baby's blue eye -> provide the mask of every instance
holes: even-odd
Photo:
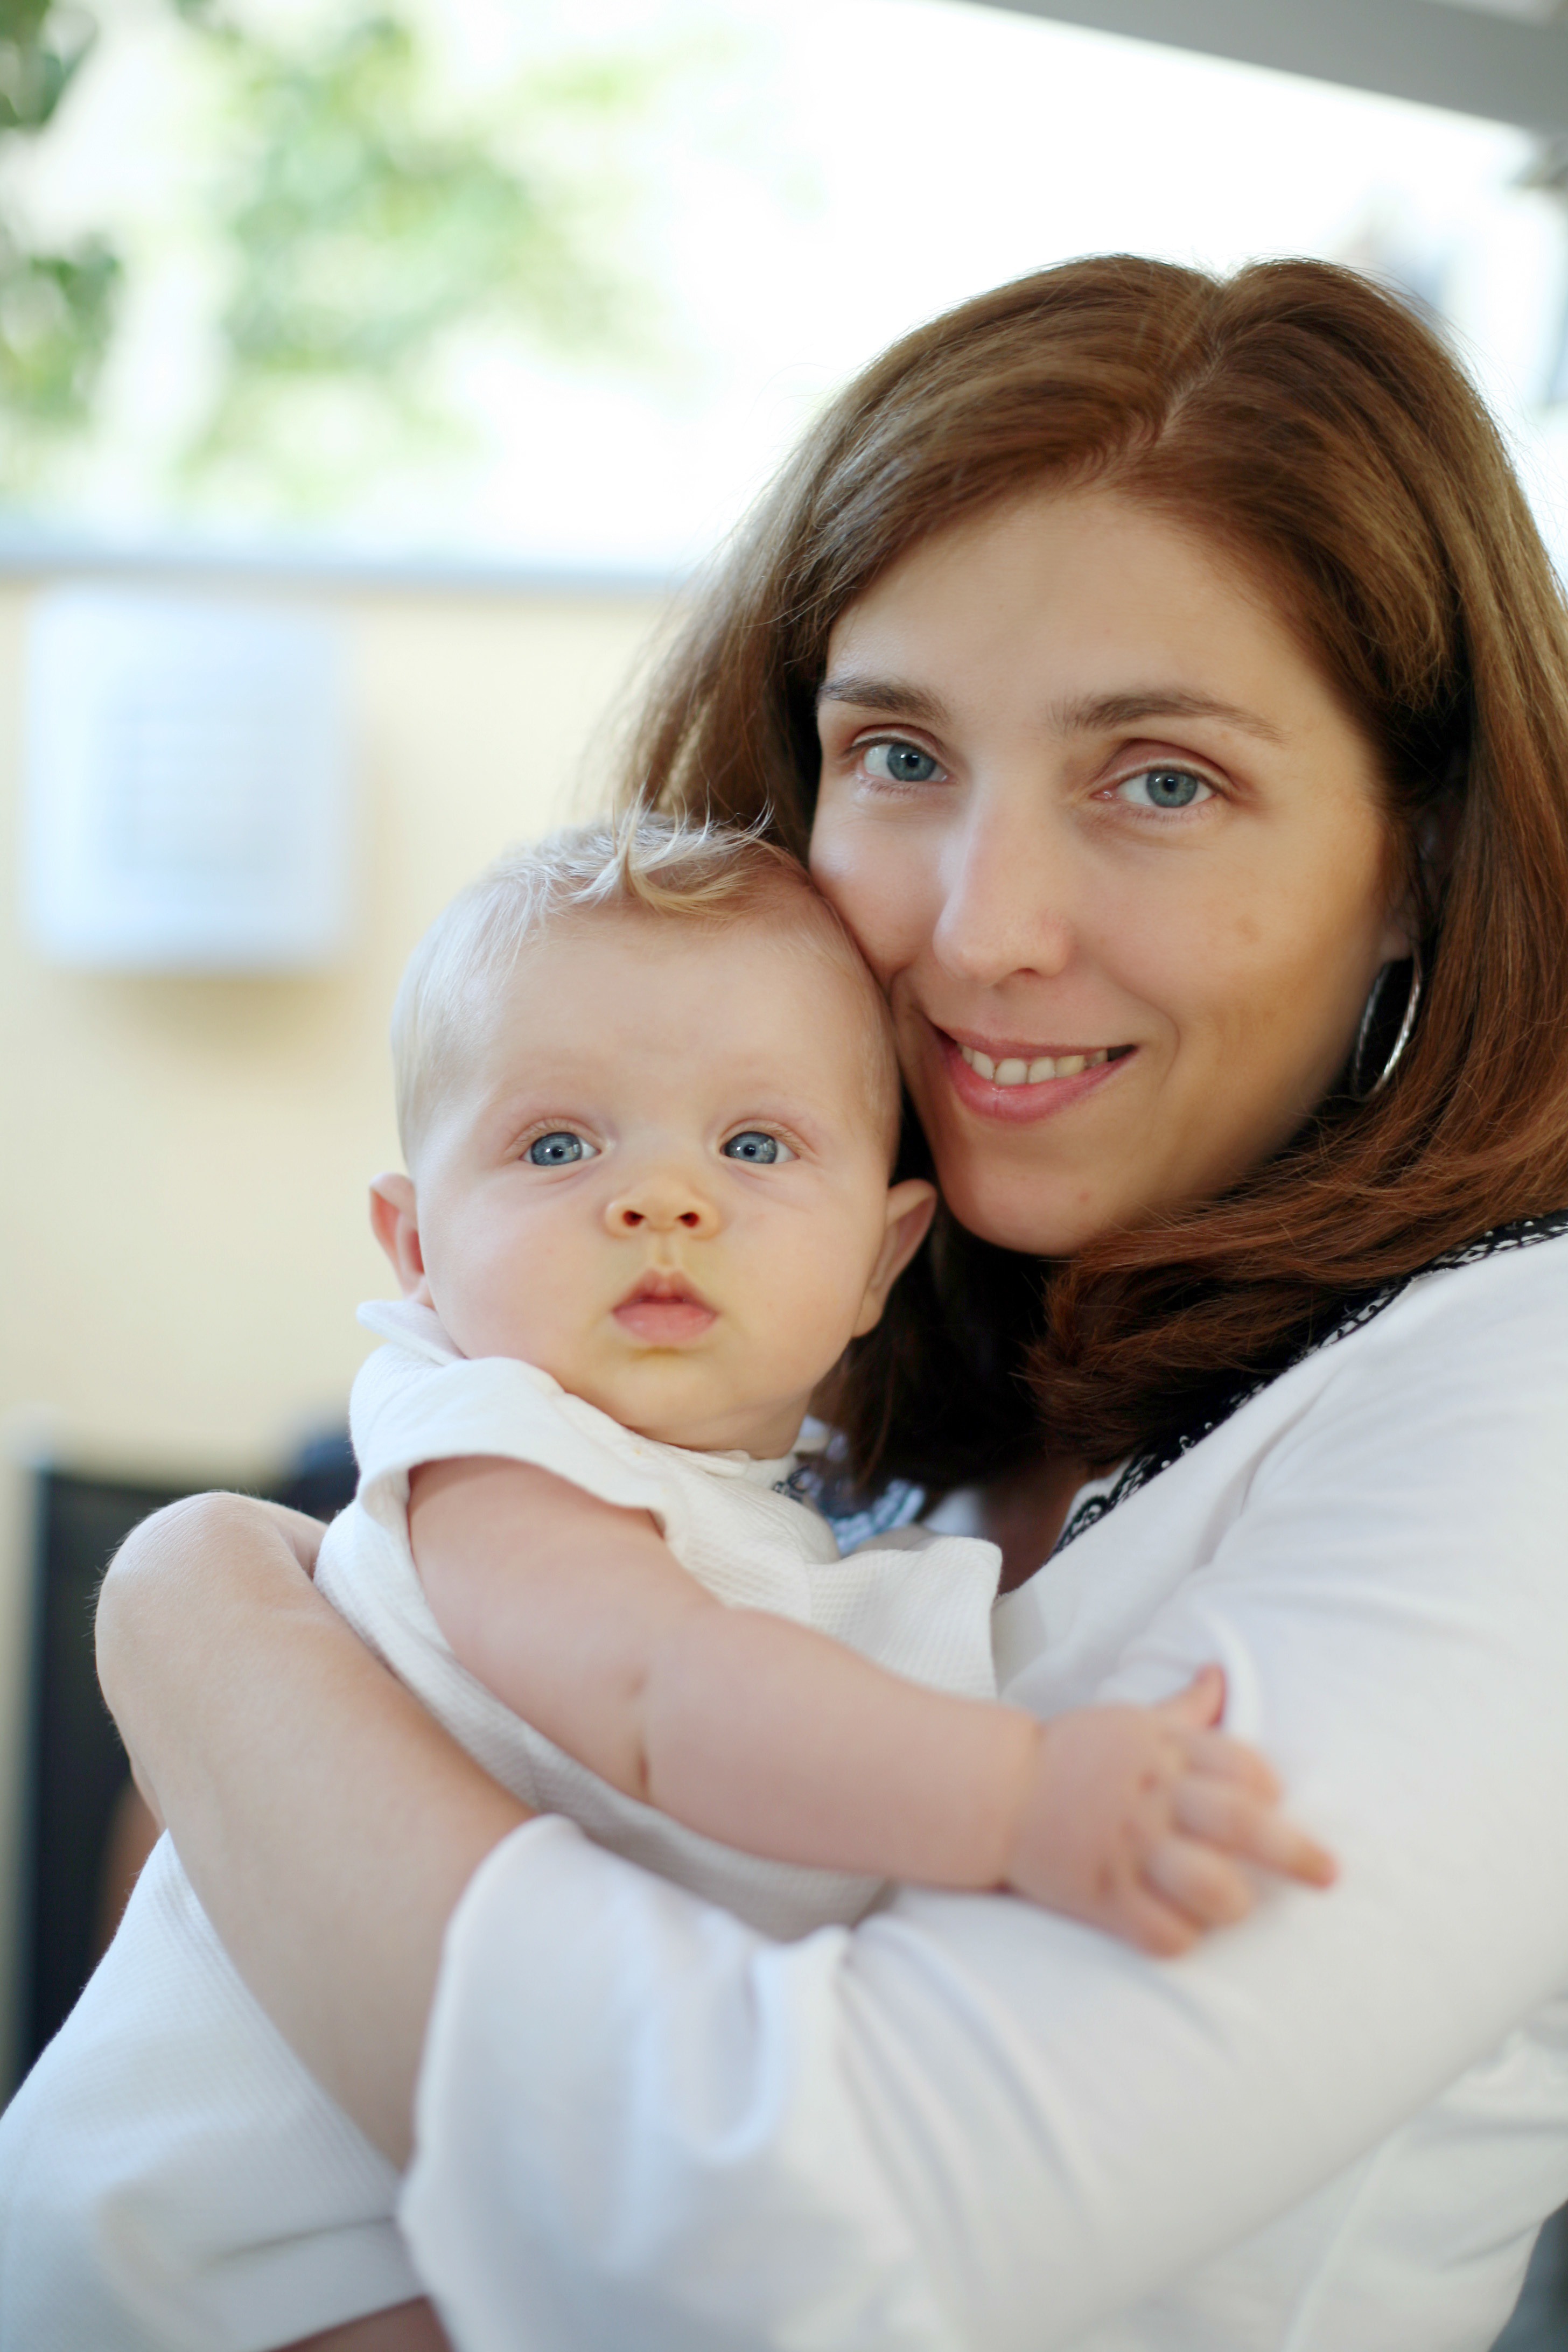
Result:
[[[577,1133],[568,1130],[554,1130],[537,1138],[528,1148],[526,1158],[531,1164],[546,1167],[560,1167],[595,1156],[596,1149]]]
[[[940,764],[933,756],[914,744],[897,740],[869,744],[861,754],[866,772],[880,781],[907,784],[918,784],[931,781],[942,773]]]
[[[1214,796],[1214,788],[1196,773],[1171,766],[1148,769],[1124,780],[1117,791],[1132,804],[1164,810],[1180,810]]]
[[[754,1164],[774,1164],[784,1155],[784,1149],[777,1138],[760,1130],[743,1130],[728,1139],[721,1148],[723,1156]]]

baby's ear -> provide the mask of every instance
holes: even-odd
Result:
[[[870,1330],[879,1323],[893,1284],[919,1249],[931,1225],[939,1196],[934,1186],[925,1180],[910,1179],[891,1186],[887,1196],[887,1221],[883,1241],[853,1330],[856,1337]]]
[[[423,1304],[434,1306],[426,1274],[419,1235],[416,1191],[412,1179],[403,1172],[386,1172],[374,1179],[370,1189],[371,1221],[374,1234],[395,1270],[404,1297]]]

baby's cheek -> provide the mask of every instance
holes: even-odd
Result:
[[[858,1260],[825,1252],[772,1284],[768,1323],[776,1357],[786,1357],[805,1382],[812,1384],[831,1368],[847,1344],[866,1290],[867,1276]]]
[[[449,1279],[450,1312],[437,1296],[437,1310],[450,1336],[464,1355],[471,1357],[506,1356],[534,1363],[568,1385],[563,1376],[547,1358],[576,1346],[582,1308],[574,1319],[563,1315],[549,1262],[531,1264],[510,1251],[492,1251],[475,1255],[454,1269]]]

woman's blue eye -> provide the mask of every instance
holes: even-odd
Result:
[[[897,740],[871,743],[864,749],[861,757],[866,772],[878,780],[904,784],[918,784],[931,781],[942,773],[940,764],[932,755],[911,743]]]
[[[537,1138],[528,1148],[526,1158],[533,1165],[545,1167],[560,1167],[596,1156],[596,1148],[577,1133],[568,1130],[554,1130]]]
[[[752,1164],[774,1164],[786,1156],[786,1149],[776,1137],[760,1130],[743,1130],[729,1138],[721,1148],[722,1155]]]
[[[1155,767],[1126,779],[1116,790],[1132,804],[1164,810],[1180,810],[1214,796],[1214,788],[1194,772],[1172,767]]]

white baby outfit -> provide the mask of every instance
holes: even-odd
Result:
[[[406,1519],[409,1472],[421,1462],[481,1454],[512,1458],[551,1470],[609,1503],[651,1512],[684,1568],[721,1601],[809,1624],[910,1680],[977,1697],[995,1696],[989,1622],[1000,1564],[994,1546],[909,1527],[844,1559],[826,1518],[790,1490],[798,1458],[695,1454],[638,1437],[530,1364],[509,1359],[464,1360],[429,1309],[403,1301],[363,1307],[360,1320],[389,1341],[361,1370],[350,1411],[361,1482],[357,1502],[329,1530],[317,1572],[318,1587],[487,1769],[532,1809],[572,1817],[599,1843],[718,1902],[767,1933],[785,1938],[861,1916],[879,1891],[878,1882],[766,1863],[717,1844],[615,1790],[523,1722],[455,1661],[426,1603],[409,1549]]]
[[[398,2178],[304,2070],[235,1974],[164,1838],[147,1864],[114,1943],[68,2022],[0,2122],[0,2352],[257,2352],[420,2293],[394,2221]],[[842,1558],[827,1519],[796,1493],[798,1460],[696,1454],[636,1436],[527,1363],[458,1356],[432,1311],[408,1303],[374,1302],[360,1319],[386,1339],[355,1381],[351,1411],[361,1490],[322,1544],[317,1583],[358,1632],[487,1769],[531,1807],[568,1816],[596,1840],[781,1938],[860,1917],[880,1891],[877,1882],[766,1863],[714,1843],[613,1790],[525,1724],[457,1663],[427,1605],[412,1559],[405,1520],[409,1472],[421,1462],[472,1456],[509,1457],[552,1470],[608,1502],[652,1513],[683,1567],[721,1601],[810,1624],[910,1679],[980,1698],[995,1696],[989,1624],[1001,1559],[994,1545],[906,1527]]]

